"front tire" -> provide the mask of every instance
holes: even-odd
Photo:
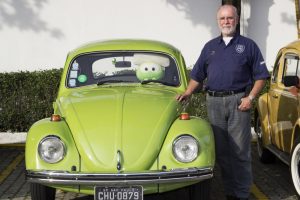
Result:
[[[203,181],[196,184],[190,186],[190,200],[209,200],[210,198],[210,193],[211,179],[209,179],[204,181]]]
[[[290,170],[291,176],[293,183],[295,189],[299,197],[300,195],[300,160],[300,140],[298,139],[297,139],[292,151],[290,163]]]
[[[257,117],[255,125],[256,126],[255,131],[256,129],[257,139],[257,147],[258,155],[260,159],[261,162],[266,164],[270,163],[274,163],[276,158],[274,154],[271,153],[268,149],[264,148],[263,144],[262,135],[262,131],[260,117]]]
[[[35,183],[31,183],[30,187],[31,193],[31,199],[34,200],[55,200],[55,196],[56,190],[57,189],[53,188],[39,184]]]
[[[208,179],[192,185],[179,189],[173,191],[167,192],[163,194],[163,199],[166,200],[182,199],[187,200],[209,200],[210,198],[210,191],[211,179]]]

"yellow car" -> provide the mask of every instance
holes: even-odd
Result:
[[[296,41],[291,43],[279,50],[274,66],[270,83],[270,87],[267,93],[263,94],[259,99],[255,112],[255,120],[256,124],[255,128],[258,138],[257,146],[260,159],[263,163],[270,163],[277,157],[290,166],[291,177],[298,196],[300,195],[300,180],[299,176],[300,168],[300,129],[299,106],[299,90],[300,86],[299,82],[300,72],[299,60],[300,54],[300,41]]]

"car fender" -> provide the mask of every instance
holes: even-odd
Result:
[[[60,121],[51,121],[50,118],[46,118],[39,121],[33,124],[29,131],[27,135],[26,142],[26,151],[25,155],[26,169],[29,170],[56,170],[77,171],[80,169],[79,164],[79,155],[74,142],[70,131],[67,124],[63,119]],[[65,146],[65,153],[64,157],[61,161],[52,164],[48,163],[41,159],[38,153],[38,147],[41,140],[45,137],[50,135],[59,137],[63,142]]]
[[[196,117],[192,117],[188,120],[184,120],[176,119],[170,128],[159,155],[159,169],[174,169],[178,168],[199,167],[213,167],[215,163],[215,144],[212,129],[209,123],[205,120]],[[200,150],[199,156],[193,161],[189,163],[182,163],[177,160],[176,159],[173,154],[172,148],[174,140],[181,135],[190,135],[194,137],[199,142]]]
[[[255,123],[259,115],[261,121],[262,141],[264,146],[270,144],[271,144],[271,136],[269,124],[270,124],[269,120],[268,103],[268,98],[269,98],[267,93],[266,93],[259,97],[257,104],[255,116]]]

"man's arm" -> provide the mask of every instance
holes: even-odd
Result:
[[[241,99],[241,103],[238,108],[243,111],[250,109],[252,105],[252,102],[254,99],[260,92],[263,88],[265,84],[266,81],[264,80],[256,80],[252,89],[248,96]]]
[[[267,81],[263,80],[256,80],[252,89],[248,97],[252,100],[258,95],[265,85],[265,82]]]
[[[196,81],[192,79],[189,82],[188,86],[185,92],[182,94],[176,96],[176,100],[180,102],[181,102],[189,98],[197,88],[202,87],[202,83]]]

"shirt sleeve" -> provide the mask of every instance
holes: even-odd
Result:
[[[270,74],[265,63],[265,61],[260,50],[256,44],[256,43],[253,42],[252,57],[252,69],[253,79],[256,80],[261,80],[268,79],[270,76]]]
[[[207,76],[207,58],[206,60],[207,44],[202,50],[200,55],[195,64],[192,70],[190,75],[191,79],[192,79],[198,82],[203,82],[203,81]]]

